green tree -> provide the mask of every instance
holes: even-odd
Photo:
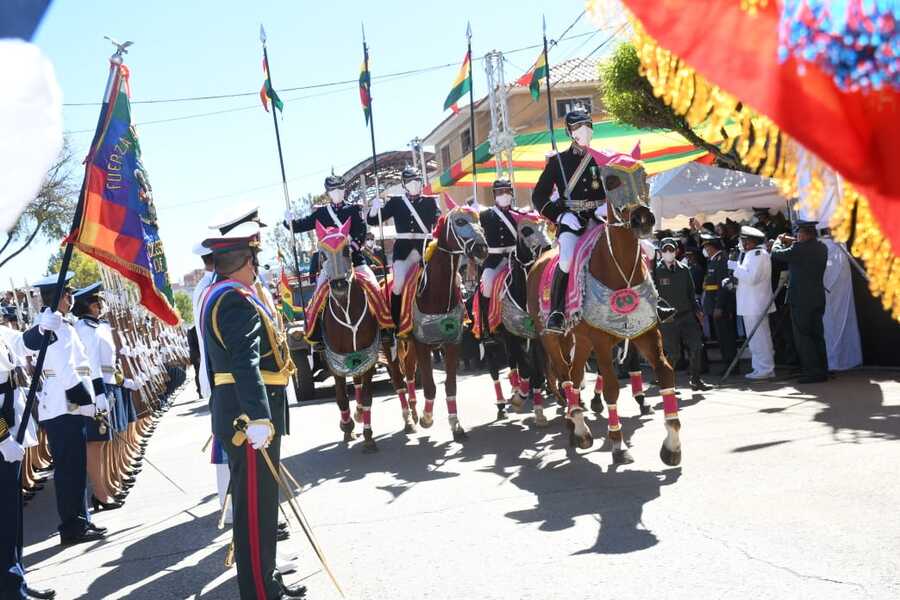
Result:
[[[72,222],[78,190],[74,181],[74,173],[80,166],[75,158],[70,145],[65,141],[60,155],[48,171],[46,179],[39,190],[36,198],[29,204],[0,245],[0,268],[21,253],[39,236],[50,242],[58,242],[68,234]]]
[[[618,121],[641,129],[666,129],[678,132],[694,145],[708,151],[721,166],[735,170],[750,171],[735,153],[723,153],[717,144],[708,141],[696,133],[683,116],[679,115],[660,98],[654,95],[650,82],[640,74],[640,61],[636,50],[631,43],[622,43],[613,53],[608,61],[600,65],[601,92],[605,109]]]
[[[193,311],[192,298],[185,292],[180,290],[174,292],[174,299],[176,308],[178,309],[184,322],[188,324],[193,324]]]
[[[99,265],[96,260],[85,254],[75,249],[69,264],[68,270],[73,272],[74,276],[70,283],[71,287],[78,288],[83,287],[96,282],[101,279]],[[62,261],[63,249],[61,249],[49,259],[47,270],[47,275],[58,272]]]

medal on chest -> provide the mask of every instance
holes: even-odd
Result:
[[[598,178],[597,167],[593,166],[591,169],[591,182],[590,186],[592,190],[600,190],[600,182]]]

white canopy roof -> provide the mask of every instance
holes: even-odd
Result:
[[[651,209],[659,223],[663,218],[692,217],[726,211],[749,210],[754,207],[764,207],[779,210],[785,210],[785,200],[779,194],[775,185],[769,178],[692,162],[658,174],[651,179],[650,185]]]

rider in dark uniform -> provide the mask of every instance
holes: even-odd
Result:
[[[707,266],[703,286],[702,307],[705,315],[714,329],[726,369],[737,353],[737,337],[735,316],[736,312],[736,299],[734,291],[722,283],[731,276],[727,264],[728,257],[723,249],[723,244],[720,238],[713,234],[704,233],[701,237],[704,255],[707,259]]]
[[[230,467],[234,530],[233,537],[240,595],[243,600],[303,597],[306,588],[285,586],[275,565],[275,550],[278,527],[278,486],[261,452],[266,448],[274,466],[279,465],[281,436],[287,433],[287,414],[286,387],[293,368],[285,339],[263,299],[258,296],[255,287],[258,266],[259,228],[255,223],[243,223],[221,237],[206,239],[203,244],[213,251],[216,279],[207,293],[202,312],[201,330],[207,355],[207,368],[212,388],[210,403],[213,433],[227,452]],[[235,439],[236,419],[244,418],[246,440]]]
[[[554,274],[551,293],[552,310],[548,318],[547,329],[561,332],[565,326],[564,302],[569,270],[579,236],[586,230],[592,218],[606,220],[605,193],[602,183],[600,168],[587,152],[593,132],[591,114],[579,107],[566,114],[566,129],[572,140],[571,147],[555,156],[550,157],[533,191],[532,198],[535,209],[542,215],[557,224],[560,259],[558,268]],[[552,197],[555,188],[558,195],[556,199]]]
[[[511,213],[516,210],[512,207],[513,201],[513,187],[508,179],[497,179],[492,186],[495,205],[480,212],[480,220],[488,247],[488,256],[482,266],[480,304],[482,319],[482,338],[486,340],[490,337],[488,322],[489,303],[491,292],[497,273],[508,264],[509,256],[516,248],[517,240],[517,231],[515,222]]]
[[[381,279],[383,275],[387,274],[388,263],[384,249],[376,244],[374,233],[370,231],[366,233],[365,244],[362,250],[365,260],[378,278]]]
[[[416,264],[423,260],[426,246],[433,236],[433,231],[440,214],[440,208],[437,196],[422,195],[422,186],[421,175],[417,169],[406,167],[400,175],[405,194],[398,196],[390,196],[386,202],[377,197],[373,200],[367,219],[368,224],[374,226],[379,225],[379,212],[381,223],[393,219],[396,232],[396,240],[393,247],[392,264],[393,280],[391,302],[391,311],[395,323],[400,323],[400,296],[409,270]]]
[[[797,225],[797,240],[780,236],[772,248],[772,258],[787,264],[789,269],[789,282],[787,300],[790,305],[794,342],[803,372],[798,383],[816,383],[826,381],[828,372],[827,352],[824,334],[825,289],[823,279],[828,257],[828,248],[817,239],[816,221],[799,221]]]

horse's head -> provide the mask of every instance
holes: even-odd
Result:
[[[325,262],[322,267],[326,271],[332,292],[336,295],[346,294],[354,272],[351,259],[350,221],[349,219],[339,227],[331,227],[327,228],[316,221],[317,246]]]
[[[480,263],[488,257],[488,248],[484,233],[481,227],[478,212],[469,206],[458,206],[449,196],[445,195],[448,211],[444,217],[443,230],[439,232],[438,247],[453,254],[464,254]]]
[[[646,180],[646,173],[641,162],[625,155],[617,155],[601,167],[601,175],[607,202],[613,217],[609,222],[613,225],[619,225],[632,229],[637,237],[644,239],[650,237],[656,220],[649,207],[649,187]]]
[[[517,254],[520,261],[526,263],[533,261],[541,249],[550,245],[550,240],[547,231],[547,221],[535,211],[523,212],[512,211],[511,214],[516,224],[517,232]]]

